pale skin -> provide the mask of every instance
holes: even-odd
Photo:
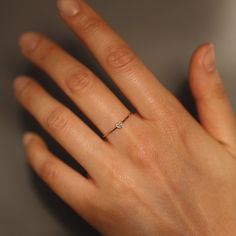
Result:
[[[127,235],[137,236],[194,235],[233,235],[236,231],[236,119],[224,86],[214,62],[214,46],[209,43],[202,44],[194,51],[189,67],[189,84],[196,103],[199,116],[199,121],[192,117],[177,99],[163,86],[131,49],[91,7],[81,0],[59,0],[58,6],[61,17],[86,45],[113,81],[132,104],[136,110],[124,124],[124,128],[116,130],[104,139],[98,135],[70,110],[54,98],[32,78],[20,75],[14,82],[14,92],[19,101],[38,121],[71,155],[88,172],[88,178],[84,177],[52,154],[45,143],[39,135],[31,132],[24,135],[24,141],[27,159],[34,170],[52,189],[63,200],[88,222],[104,235],[114,236]],[[23,54],[47,73],[97,127],[103,134],[113,128],[115,123],[127,116],[129,111],[108,87],[88,68],[75,59],[44,35],[33,32],[23,33],[19,41]]]

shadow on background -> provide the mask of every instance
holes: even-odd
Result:
[[[176,91],[176,96],[177,98],[189,112],[195,119],[199,121],[199,119],[195,104],[195,101],[193,97],[190,89],[188,83],[188,79],[186,78],[187,79],[183,80],[178,89],[178,91]]]

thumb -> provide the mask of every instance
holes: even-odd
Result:
[[[236,155],[236,119],[228,97],[218,71],[216,67],[214,46],[210,43],[206,43],[198,47],[193,54],[191,60],[189,68],[189,84],[196,103],[199,119],[202,125],[208,132],[211,135],[218,141],[224,145],[229,149],[232,154]]]

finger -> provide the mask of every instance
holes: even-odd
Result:
[[[114,121],[122,120],[130,112],[113,93],[85,66],[80,63],[50,40],[42,35],[35,33],[25,33],[20,40],[20,44],[24,55],[36,64],[51,76],[54,80],[62,89],[75,103],[86,116],[104,133],[113,128]]]
[[[234,147],[236,152],[236,123],[235,116],[228,98],[222,81],[219,74],[215,64],[215,55],[214,48],[212,44],[203,44],[195,51],[192,57],[189,69],[189,81],[192,92],[195,99],[200,121],[207,131],[217,140],[222,143],[231,147]]]
[[[32,79],[22,76],[24,77],[18,77],[14,82],[14,91],[16,96],[19,101],[39,122],[71,155],[73,157],[86,169],[91,177],[95,178],[101,175],[100,170],[108,160],[106,160],[106,154],[109,149],[109,145],[101,139],[82,121],[71,111],[52,97],[37,83]]]
[[[141,116],[147,119],[155,119],[156,117],[155,111],[165,110],[166,102],[170,97],[173,99],[172,95],[164,88],[150,71],[128,46],[108,25],[102,18],[83,1],[79,0],[58,0],[58,7],[64,20],[82,40],[96,57],[98,61],[110,76],[123,93],[129,100]]]
[[[85,178],[73,169],[52,154],[48,149],[46,145],[42,139],[37,135],[33,133],[27,133],[23,139],[28,162],[36,172],[49,187],[61,198],[69,205],[79,213],[82,217],[86,217],[88,209],[87,208],[90,199],[93,199],[95,191],[95,187],[93,183]]]

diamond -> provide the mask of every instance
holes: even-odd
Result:
[[[123,128],[123,123],[122,122],[118,122],[116,125],[116,128],[120,129]]]

